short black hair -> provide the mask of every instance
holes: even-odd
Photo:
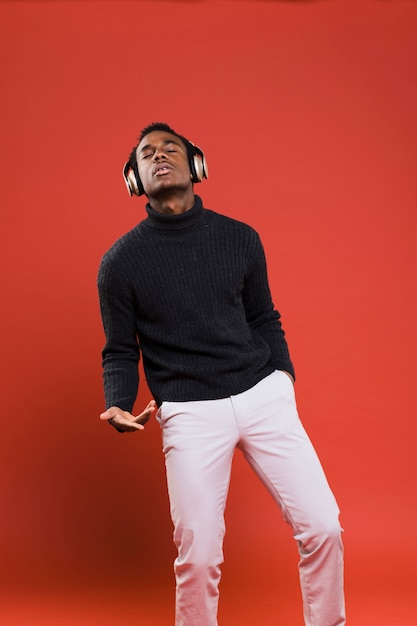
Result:
[[[154,122],[144,128],[141,132],[138,141],[138,145],[142,139],[148,134],[154,131],[164,131],[172,134],[176,136],[181,139],[184,143],[186,145],[190,143],[187,139],[178,133],[167,124],[163,122]]]
[[[128,162],[134,171],[138,180],[140,179],[138,169],[136,154],[137,147],[144,137],[148,134],[155,131],[163,131],[174,135],[182,141],[187,151],[190,160],[195,152],[192,143],[182,135],[178,133],[167,124],[163,122],[154,122],[143,128],[141,131],[136,144],[133,148],[129,156]]]

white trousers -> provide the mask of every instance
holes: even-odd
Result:
[[[330,489],[318,458],[298,416],[292,382],[284,372],[276,371],[248,391],[225,399],[193,402],[163,402],[156,417],[161,424],[172,520],[174,525],[174,539],[178,552],[174,567],[176,579],[176,626],[217,626],[217,613],[219,593],[220,566],[223,561],[224,514],[230,478],[232,459],[236,448],[240,448],[248,462],[281,508],[285,520],[291,525],[300,554],[299,571],[306,626],[344,626],[345,620],[343,582],[343,549],[338,506]]]

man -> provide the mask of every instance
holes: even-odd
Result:
[[[102,316],[107,341],[103,351],[104,383],[107,409],[100,417],[122,432],[140,430],[158,406],[156,417],[161,424],[171,511],[178,556],[175,562],[176,588],[176,626],[216,626],[225,510],[233,453],[238,447],[282,510],[284,519],[291,525],[300,553],[299,569],[306,626],[340,626],[345,624],[343,589],[343,551],[338,509],[316,454],[298,418],[293,387],[294,373],[279,315],[272,305],[262,244],[256,232],[247,225],[204,208],[201,199],[194,195],[194,184],[208,175],[203,152],[165,124],[156,123],[144,128],[123,172],[131,194],[147,195],[147,218],[116,242],[102,259],[98,281]],[[131,413],[138,392],[138,364],[140,353],[153,399],[139,416]]]

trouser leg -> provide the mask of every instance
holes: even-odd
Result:
[[[179,552],[174,564],[176,583],[176,626],[217,626],[217,615],[219,591],[218,587],[221,575],[220,566],[223,561],[222,545],[225,531],[224,512],[229,484],[232,459],[237,442],[237,431],[230,400],[216,400],[207,402],[163,403],[158,415],[163,434],[163,447],[166,461],[167,479],[172,519],[174,526],[174,540]]]
[[[286,520],[292,527],[300,555],[299,570],[306,626],[341,626],[345,624],[343,581],[343,549],[338,506],[330,489],[316,453],[298,417],[292,383],[284,372],[276,372],[250,390],[232,399],[238,420],[240,435],[240,447],[251,466],[279,504]]]

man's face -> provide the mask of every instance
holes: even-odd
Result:
[[[177,136],[165,131],[153,131],[146,135],[139,144],[136,153],[139,175],[147,197],[155,197],[171,189],[180,189],[187,190],[192,184],[187,152],[184,144]]]

